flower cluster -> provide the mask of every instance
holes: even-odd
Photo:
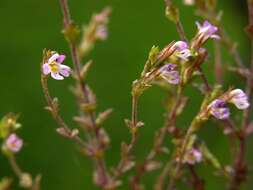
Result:
[[[44,75],[52,74],[51,75],[51,77],[57,80],[62,80],[65,78],[63,77],[68,77],[70,75],[71,71],[70,67],[67,66],[62,64],[62,63],[65,59],[65,55],[61,55],[55,52],[50,53],[52,54],[50,58],[48,58],[47,62],[43,64],[42,69]]]
[[[23,140],[16,135],[15,131],[21,127],[21,124],[17,122],[18,116],[12,113],[10,113],[3,117],[3,118],[0,122],[0,138],[4,139],[3,140],[2,149],[3,153],[16,153],[20,151],[22,149],[23,145]]]
[[[219,36],[216,34],[218,30],[218,28],[207,21],[203,21],[205,22],[201,26],[201,24],[197,22],[198,30],[197,34],[190,44],[192,44],[190,46],[187,42],[183,41],[178,41],[173,44],[170,48],[169,50],[174,52],[169,56],[178,58],[183,65],[190,60],[191,57],[194,57],[194,51],[202,52],[201,51],[203,48],[200,47],[210,38],[213,39],[219,39]],[[180,80],[180,76],[178,71],[176,70],[177,66],[176,68],[177,60],[176,63],[170,61],[170,62],[166,64],[160,69],[161,73],[161,77],[170,84],[178,84]],[[162,55],[166,54],[164,52],[168,51],[167,47],[162,51]]]
[[[211,115],[212,115],[218,119],[222,120],[227,119],[229,118],[230,114],[229,108],[225,105],[228,103],[232,103],[233,104],[239,109],[243,110],[248,108],[250,104],[249,104],[247,95],[240,89],[234,89],[224,96],[220,98],[214,100],[209,104],[208,109]]]

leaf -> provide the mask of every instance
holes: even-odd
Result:
[[[152,46],[152,47],[149,53],[149,59],[151,62],[152,65],[157,59],[157,57],[160,51],[158,46]]]
[[[85,79],[91,66],[93,63],[93,61],[92,60],[88,61],[82,68],[81,71],[81,75],[83,78],[84,79]]]
[[[101,114],[100,112],[96,120],[96,123],[99,127],[107,118],[108,120],[108,118],[111,114],[113,111],[113,109],[111,108],[108,109],[103,112]]]
[[[77,116],[73,118],[74,121],[78,123],[81,127],[87,129],[88,130],[92,129],[92,124],[90,120],[91,119],[89,119],[85,117],[79,117]]]
[[[200,151],[201,151],[205,160],[209,162],[217,169],[222,169],[221,165],[217,158],[212,154],[204,143],[202,143],[200,147]]]

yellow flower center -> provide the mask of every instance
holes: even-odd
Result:
[[[50,68],[52,72],[57,73],[59,71],[59,67],[57,63],[54,61],[50,63],[49,64]]]

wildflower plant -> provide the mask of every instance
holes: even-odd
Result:
[[[78,42],[80,29],[71,19],[67,0],[60,0],[63,15],[64,33],[69,45],[73,63],[73,70],[62,64],[65,56],[49,50],[44,51],[41,67],[41,77],[42,87],[48,104],[46,109],[50,111],[53,117],[58,123],[57,131],[60,135],[77,143],[82,151],[94,162],[93,180],[95,185],[103,189],[116,189],[120,186],[125,184],[121,176],[129,175],[128,171],[132,170],[129,179],[129,188],[135,190],[145,189],[142,178],[146,173],[159,169],[161,173],[156,177],[153,189],[158,190],[166,189],[171,190],[176,188],[179,181],[186,174],[182,171],[189,170],[187,178],[193,189],[200,190],[205,189],[205,182],[195,168],[196,164],[210,163],[228,182],[228,189],[233,190],[239,189],[247,178],[248,172],[245,156],[246,139],[253,130],[250,120],[250,104],[252,97],[252,75],[246,75],[246,90],[235,88],[223,89],[220,50],[220,46],[224,45],[235,60],[237,67],[232,71],[246,70],[248,74],[253,72],[243,64],[236,49],[229,51],[233,44],[221,24],[220,14],[215,12],[216,1],[212,0],[202,1],[182,1],[186,5],[195,6],[199,15],[204,18],[204,22],[196,22],[196,35],[189,41],[187,37],[180,19],[179,10],[171,0],[165,0],[165,15],[171,22],[175,23],[180,39],[168,43],[168,45],[161,49],[157,46],[153,46],[150,51],[146,62],[139,78],[133,81],[132,88],[132,110],[131,119],[125,119],[126,124],[130,131],[131,139],[129,143],[123,142],[121,148],[121,158],[117,166],[111,167],[107,165],[104,156],[110,143],[110,139],[102,125],[113,110],[109,109],[99,114],[96,113],[97,104],[95,95],[86,82],[86,76],[93,62],[82,63],[83,58],[92,50],[97,40],[105,40],[108,36],[107,26],[110,12],[110,8],[106,8],[100,13],[94,15],[89,23],[83,30],[81,36],[81,42]],[[144,93],[154,85],[162,87],[167,86],[170,102],[172,102],[167,110],[164,126],[158,129],[154,137],[153,145],[144,160],[140,161],[133,155],[133,150],[138,141],[139,130],[145,130],[144,122],[138,119],[138,101]],[[206,122],[212,118],[217,119],[224,128],[225,136],[240,144],[237,148],[233,163],[222,165],[216,157],[209,150],[203,139],[197,133],[200,128],[204,127]],[[76,85],[72,89],[78,103],[79,113],[74,119],[80,127],[69,127],[61,116],[59,110],[60,103],[57,98],[51,96],[47,84],[49,72],[53,79],[60,80],[71,75],[76,81]],[[187,129],[183,130],[177,127],[177,119],[187,108],[187,98],[184,91],[187,86],[197,88],[199,92],[205,95],[199,110]],[[204,44],[212,39],[215,46],[216,57],[214,66],[216,83],[211,85],[202,69],[202,65],[206,63],[209,53]],[[229,104],[234,104],[236,108],[243,111],[242,126],[238,128],[239,122],[233,120],[233,116],[230,112]],[[169,151],[165,144],[165,140],[170,140],[174,145],[174,149]],[[159,159],[159,155],[167,155],[168,160],[164,162]],[[248,1],[249,10],[252,14],[253,3]],[[83,139],[80,130],[84,132],[87,138]],[[253,21],[250,13],[250,28]],[[201,82],[194,82],[200,77]],[[252,34],[249,28],[248,33]]]
[[[120,159],[115,166],[109,166],[104,156],[110,152],[110,138],[103,126],[104,122],[108,119],[113,110],[110,108],[97,114],[97,102],[95,94],[87,82],[86,78],[93,62],[88,60],[83,64],[86,57],[94,48],[97,41],[104,41],[109,37],[108,27],[111,8],[107,7],[99,13],[93,15],[90,21],[85,27],[81,28],[72,20],[67,0],[59,0],[63,18],[63,34],[69,46],[71,58],[65,56],[66,52],[57,52],[53,50],[44,50],[40,66],[41,74],[41,83],[46,102],[46,110],[50,112],[57,124],[56,132],[63,137],[76,143],[81,151],[94,163],[93,174],[93,183],[101,189],[110,190],[118,189],[121,185],[133,190],[151,189],[144,184],[143,177],[148,173],[157,170],[158,175],[154,177],[154,183],[152,189],[158,190],[172,190],[177,189],[179,182],[184,183],[185,189],[189,189],[204,190],[207,184],[196,168],[205,164],[210,164],[227,183],[227,190],[239,190],[246,181],[249,174],[249,166],[245,158],[247,140],[253,132],[253,126],[250,115],[253,92],[253,60],[249,69],[243,62],[237,49],[223,27],[221,13],[216,11],[216,0],[185,0],[181,1],[187,6],[194,6],[201,21],[196,21],[196,34],[189,39],[184,30],[183,24],[180,19],[180,11],[171,0],[165,0],[165,15],[168,20],[174,23],[180,38],[170,42],[164,47],[153,46],[148,53],[146,62],[138,78],[133,81],[131,90],[132,102],[131,118],[124,121],[129,130],[131,138],[130,142],[121,142]],[[155,85],[166,90],[167,96],[166,109],[164,125],[156,130],[151,147],[147,155],[140,161],[134,154],[134,150],[138,141],[139,133],[146,129],[143,121],[139,120],[138,113],[138,102],[144,93]],[[19,178],[21,186],[27,189],[39,190],[40,186],[40,174],[33,180],[30,174],[23,172],[16,163],[15,156],[24,146],[23,140],[15,133],[20,126],[16,121],[18,116],[11,114],[3,118],[0,127],[0,136],[2,140],[2,151],[10,161],[12,167],[15,173]],[[217,120],[213,127],[222,126],[224,137],[229,139],[234,152],[231,156],[232,163],[221,163],[216,156],[209,150],[208,145],[198,132],[202,128],[207,127],[206,123],[212,120]],[[71,76],[75,82],[71,87],[78,109],[73,117],[77,125],[71,126],[65,122],[60,109],[61,101],[56,97],[52,95],[48,86],[48,80],[55,80],[64,83],[63,79],[68,80]],[[189,110],[188,97],[185,92],[185,88],[193,88],[204,96],[199,109],[186,128],[179,127],[177,121],[183,113]],[[205,47],[207,40],[214,44],[214,69],[215,83],[211,84],[202,69],[211,55],[209,50]],[[227,71],[245,77],[245,88],[231,87],[226,89],[223,83],[223,73]],[[221,46],[225,47],[235,62],[235,66],[227,66],[226,71],[222,65]],[[249,26],[245,29],[252,41],[253,34],[252,30],[253,20],[253,0],[248,0],[249,14]],[[12,181],[7,178],[0,181],[0,190],[7,190]],[[230,111],[232,106],[236,107],[236,112],[242,112],[241,119],[236,118],[234,112]],[[64,64],[65,59],[72,60],[72,66]],[[171,142],[174,148],[168,149],[166,142]],[[166,160],[160,159],[160,156],[165,156]]]
[[[37,175],[37,176],[33,178],[31,174],[22,170],[16,159],[16,155],[21,151],[24,146],[24,142],[22,138],[19,137],[16,133],[16,131],[20,129],[22,126],[18,121],[18,115],[13,113],[9,113],[2,118],[0,122],[0,140],[2,153],[8,160],[11,168],[18,179],[19,181],[19,186],[24,189],[33,190],[39,190],[40,188],[41,175]],[[3,178],[0,182],[0,189],[3,190],[7,190],[13,188],[14,180],[12,177],[5,177],[7,178]]]

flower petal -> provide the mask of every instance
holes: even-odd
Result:
[[[65,78],[58,73],[55,73],[51,72],[51,77],[57,80],[63,80]]]
[[[7,148],[11,151],[15,153],[20,151],[23,145],[23,140],[19,138],[16,134],[12,133],[14,134],[9,135],[9,136],[6,140],[5,144]]]
[[[168,72],[165,72],[160,76],[169,83],[172,84],[176,85],[179,84],[180,80],[180,77],[178,71],[172,71]]]
[[[180,51],[184,50],[188,48],[188,46],[187,42],[183,41],[177,41],[173,46],[172,48],[174,48],[178,51]]]
[[[56,61],[56,60],[59,56],[59,54],[58,53],[54,53],[48,60],[48,63],[50,63],[54,61]]]
[[[46,62],[44,65],[43,63],[42,70],[44,75],[48,75],[49,74],[51,70],[48,64]]]
[[[236,90],[232,90],[229,94],[230,98],[231,98],[230,102],[234,104],[238,109],[247,109],[250,105],[248,101],[248,98],[246,94],[240,89],[234,89]]]
[[[66,77],[68,77],[70,75],[71,69],[71,68],[65,65],[60,65],[59,72],[60,74]]]
[[[59,55],[57,59],[56,57],[56,61],[59,65],[60,64],[65,60],[66,56],[62,54],[63,55]]]

